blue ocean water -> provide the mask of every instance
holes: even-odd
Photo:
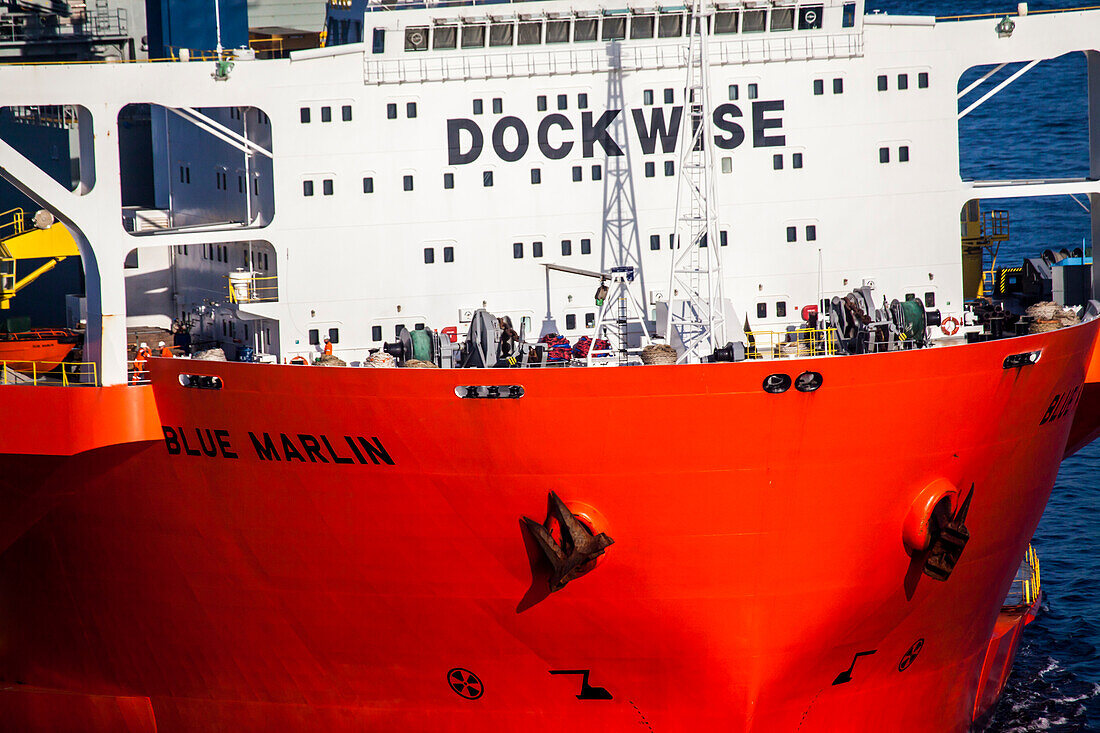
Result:
[[[1100,494],[1100,440],[1062,464],[1055,490],[1033,540],[1041,562],[1044,614],[1026,630],[1010,680],[989,731],[1100,731],[1100,597],[1096,592],[1100,575],[1100,523],[1093,512]],[[1079,52],[1041,63],[960,122],[961,173],[964,178],[980,180],[1017,178],[1086,176],[1088,172],[1088,126],[1085,58]],[[982,200],[983,208],[1005,208],[1011,213],[1011,240],[1001,251],[999,262],[1009,264],[1048,248],[1091,246],[1086,208],[1067,196],[1032,199]],[[1014,11],[1016,3],[980,1],[962,3],[939,0],[868,0],[868,13],[876,8],[892,14],[948,15]],[[1087,2],[1030,1],[1029,10],[1079,7]],[[960,89],[989,68],[967,72]],[[1002,79],[1019,67],[1011,65],[993,80]]]

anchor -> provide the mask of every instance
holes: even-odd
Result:
[[[561,590],[566,584],[589,571],[592,563],[615,541],[603,532],[593,535],[568,508],[555,492],[549,492],[546,520],[541,523],[524,515],[522,521],[552,566],[553,571],[549,580],[551,592]],[[552,530],[555,520],[560,531],[561,541],[555,540]]]
[[[958,561],[961,554],[970,537],[969,531],[964,525],[974,490],[973,483],[970,491],[955,514],[943,522],[936,533],[923,569],[923,573],[936,580],[946,581],[949,577]]]

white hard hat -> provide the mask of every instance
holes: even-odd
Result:
[[[139,348],[148,348],[148,346],[146,342],[141,342]]]
[[[159,347],[163,347],[166,345],[164,341],[160,341],[158,344],[158,349]]]

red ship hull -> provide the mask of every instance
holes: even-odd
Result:
[[[983,344],[857,357],[669,367],[519,370],[369,370],[150,360],[153,387],[99,389],[102,406],[72,390],[75,408],[34,440],[5,425],[0,494],[0,681],[0,711],[25,727],[184,730],[501,730],[578,728],[616,730],[965,730],[989,711],[1003,684],[1019,632],[1000,615],[1001,605],[1048,499],[1077,408],[1100,321],[1060,331]],[[550,490],[615,540],[589,573],[550,594],[546,567],[520,518],[543,519]],[[942,583],[922,574],[923,556],[902,541],[908,518],[930,485],[974,490],[966,524],[971,537],[952,575]],[[820,371],[824,385],[815,393],[766,394],[760,387],[768,374]],[[456,385],[524,385],[521,399],[458,399]],[[220,391],[182,388],[179,373],[220,376]],[[1042,348],[1037,364],[1004,370],[1004,356]],[[27,387],[10,392],[16,403],[36,404],[46,389]],[[126,409],[128,421],[104,421]],[[111,433],[85,433],[98,423]]]

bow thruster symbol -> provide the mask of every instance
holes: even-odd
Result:
[[[568,508],[555,492],[549,492],[546,520],[541,523],[524,515],[522,521],[550,563],[553,569],[549,582],[551,591],[559,591],[570,581],[579,577],[591,569],[591,563],[615,541],[603,532],[593,535]],[[553,533],[555,522],[560,535],[560,543]]]

